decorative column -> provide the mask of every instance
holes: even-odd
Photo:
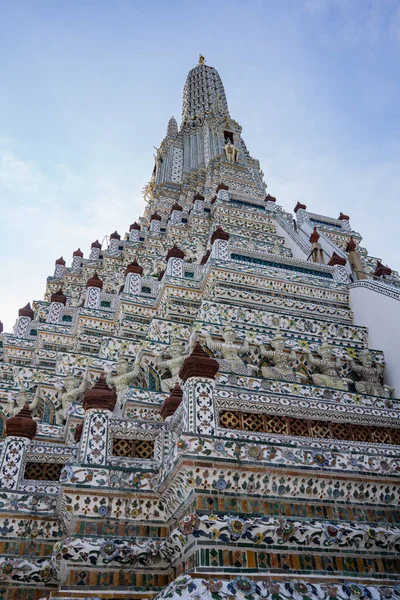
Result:
[[[216,191],[217,197],[220,201],[221,200],[229,201],[230,197],[229,193],[228,192],[229,188],[230,187],[223,183],[221,183],[217,186]]]
[[[138,243],[140,240],[140,232],[141,228],[139,224],[135,222],[129,226],[129,241],[131,242]]]
[[[167,275],[175,277],[184,277],[184,261],[185,253],[181,250],[175,244],[168,252],[166,256],[167,266],[166,271]]]
[[[115,253],[119,252],[119,248],[121,236],[119,235],[117,231],[115,231],[111,234],[110,234],[108,250],[109,253]]]
[[[200,194],[196,194],[193,200],[194,206],[193,210],[197,213],[201,213],[204,212],[205,200],[204,196]]]
[[[183,396],[183,392],[179,384],[180,383],[176,383],[170,395],[164,401],[161,407],[160,412],[161,417],[165,420],[170,416],[174,414],[181,403]]]
[[[100,242],[97,240],[91,244],[91,251],[89,256],[89,260],[92,261],[98,260],[100,256],[102,246]]]
[[[177,203],[176,203],[172,206],[171,210],[171,214],[170,221],[172,225],[176,225],[180,223],[181,223],[182,217],[182,206]]]
[[[214,435],[217,427],[214,405],[215,376],[219,368],[219,364],[216,360],[209,357],[203,349],[199,342],[196,342],[193,352],[184,361],[180,370],[179,375],[183,382],[183,402],[185,403],[187,412],[186,417],[186,425],[187,431],[202,435]]]
[[[77,270],[81,269],[83,262],[83,254],[79,247],[78,250],[74,251],[73,254],[73,258],[71,266],[72,271],[73,270]]]
[[[31,307],[30,302],[24,307],[18,310],[18,318],[14,327],[13,334],[17,337],[26,337],[28,330],[30,324],[34,317],[34,312]]]
[[[140,266],[135,259],[132,263],[128,265],[125,272],[126,278],[124,289],[124,293],[128,294],[137,295],[141,294],[142,281],[143,267]]]
[[[92,389],[86,391],[83,400],[83,407],[85,414],[80,440],[79,455],[79,461],[86,464],[100,466],[106,465],[109,430],[109,419],[114,409],[117,400],[117,396],[116,392],[108,387],[103,373]]]
[[[158,235],[160,234],[161,224],[161,216],[157,213],[155,212],[150,218],[150,233],[153,235]]]
[[[66,261],[62,258],[64,257],[61,257],[55,261],[55,265],[54,276],[56,278],[62,278],[66,269],[65,270]]]
[[[28,403],[26,403],[18,414],[6,420],[6,438],[3,444],[0,456],[0,488],[5,488],[11,490],[16,490],[23,475],[22,470],[26,450],[29,445],[31,440],[35,437],[37,429],[37,424],[32,418]]]
[[[347,215],[340,212],[340,214],[338,218],[338,220],[342,221],[343,227],[345,229],[349,231],[351,231],[350,222],[350,217]]]
[[[56,324],[59,323],[61,312],[66,303],[67,299],[63,292],[61,288],[58,292],[51,294],[51,302],[47,318],[47,323],[52,323]]]
[[[211,258],[222,260],[229,260],[229,241],[230,235],[222,229],[222,227],[218,226],[211,236],[211,242],[212,246],[211,253]]]
[[[294,209],[294,212],[296,215],[298,223],[300,224],[304,221],[305,217],[306,205],[299,202],[298,201]]]
[[[316,263],[325,264],[323,252],[322,248],[319,242],[320,236],[315,226],[314,229],[309,239],[311,246],[311,254],[313,262]]]
[[[355,241],[351,235],[346,247],[345,250],[349,255],[348,258],[353,272],[355,276],[356,280],[362,280],[367,279],[367,275],[364,271],[364,266],[362,262],[361,258],[357,250],[357,245]]]
[[[94,277],[89,278],[86,285],[87,290],[86,295],[84,306],[86,308],[92,309],[96,309],[100,307],[100,293],[103,286],[103,282],[98,276],[96,271],[93,276]]]

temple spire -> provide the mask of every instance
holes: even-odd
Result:
[[[219,112],[229,115],[228,106],[224,87],[220,75],[216,69],[205,64],[204,56],[200,55],[198,65],[189,71],[184,88],[183,96],[182,119],[182,124],[193,119],[197,119],[203,117],[211,111],[216,101],[219,108]]]
[[[169,120],[167,130],[167,137],[174,138],[176,138],[178,134],[178,126],[175,118],[172,116]]]

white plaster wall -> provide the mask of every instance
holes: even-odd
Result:
[[[290,236],[285,230],[279,223],[280,222],[275,221],[276,231],[278,235],[284,237],[285,241],[284,245],[292,251],[292,255],[294,259],[301,260],[307,260],[307,256],[295,241]]]
[[[367,327],[369,331],[369,348],[384,351],[386,365],[385,374],[385,383],[396,388],[395,397],[400,398],[400,300],[367,288],[350,286],[350,306],[354,313],[354,324]]]

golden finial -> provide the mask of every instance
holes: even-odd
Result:
[[[204,65],[205,61],[205,57],[204,56],[200,54],[199,57],[199,65]]]

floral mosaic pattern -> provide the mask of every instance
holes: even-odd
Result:
[[[180,449],[185,451],[185,454],[200,455],[217,458],[221,456],[242,462],[252,461],[254,455],[266,465],[271,466],[292,466],[306,467],[311,470],[342,471],[356,471],[360,473],[377,474],[384,472],[388,475],[398,477],[400,473],[400,457],[397,450],[388,449],[386,456],[382,456],[381,452],[370,453],[367,446],[363,450],[352,448],[338,450],[332,448],[332,442],[328,442],[324,448],[317,443],[307,448],[296,448],[296,438],[285,439],[281,446],[276,440],[265,443],[252,442],[223,438],[212,440],[205,438],[192,438],[188,437],[182,438]],[[226,434],[227,430],[221,430]]]
[[[55,577],[49,560],[45,559],[40,559],[35,561],[22,558],[16,558],[16,559],[0,557],[0,583],[21,583],[25,584],[43,586],[43,584],[48,585],[56,585],[57,581]]]
[[[53,566],[59,575],[67,567],[75,564],[97,566],[116,563],[120,566],[147,566],[155,565],[162,567],[173,563],[180,558],[189,546],[192,554],[196,549],[196,545],[209,540],[223,544],[229,544],[244,541],[248,545],[254,545],[259,548],[294,548],[308,552],[312,549],[338,550],[356,548],[361,552],[378,552],[382,551],[398,553],[400,549],[400,530],[393,528],[363,526],[347,523],[320,522],[316,521],[303,522],[286,519],[243,519],[236,517],[200,516],[194,513],[184,517],[169,537],[161,541],[132,541],[124,539],[82,538],[68,538],[61,542],[56,542],[53,551]]]
[[[368,346],[368,330],[354,324],[349,301],[349,267],[316,264],[309,259],[311,246],[299,228],[318,226],[324,247],[346,258],[345,246],[351,234],[359,245],[361,238],[347,221],[297,210],[296,221],[267,194],[258,162],[251,157],[241,136],[241,127],[228,113],[224,88],[217,72],[201,62],[188,76],[194,87],[185,87],[185,120],[180,132],[173,118],[157,152],[155,172],[145,191],[147,210],[126,236],[112,235],[106,248],[95,242],[87,259],[77,251],[67,265],[59,261],[47,282],[45,299],[33,302],[33,318],[19,315],[14,333],[0,333],[0,428],[4,439],[6,417],[22,389],[27,392],[38,425],[36,439],[30,443],[22,438],[6,438],[0,445],[0,596],[9,585],[11,600],[37,600],[42,588],[76,587],[81,595],[87,587],[106,597],[116,589],[145,597],[160,591],[158,598],[189,598],[207,600],[313,600],[400,599],[400,588],[382,585],[398,578],[400,450],[394,432],[399,421],[399,399],[355,394],[357,375],[350,366]],[[249,343],[242,370],[254,376],[231,373],[225,361],[214,380],[192,377],[184,383],[182,404],[165,421],[160,410],[168,394],[159,391],[171,373],[159,369],[158,360],[176,339],[190,352],[195,340],[220,336],[226,325],[234,325],[238,338]],[[141,351],[140,374],[111,415],[101,410],[84,411],[80,397],[65,411],[66,421],[59,419],[60,395],[68,376],[86,377],[90,383],[113,370],[121,358],[133,363]],[[347,378],[350,392],[311,384],[316,369],[311,360],[328,337],[341,379]],[[259,344],[269,345],[279,326],[296,373],[286,381],[257,376],[271,372],[270,356],[260,354]],[[358,283],[396,299],[399,288],[367,279]],[[327,439],[320,424],[328,421],[350,433]],[[377,259],[357,245],[368,273]],[[225,154],[226,134],[235,146],[237,163]],[[184,253],[184,258],[164,259],[175,243]],[[371,351],[373,361],[384,367],[385,359],[380,349]],[[96,271],[102,282],[102,289],[86,285]],[[218,225],[230,238],[210,241]],[[125,273],[135,259],[144,273]],[[297,575],[310,573],[316,582],[296,581]],[[221,579],[208,579],[210,568],[222,572]],[[77,424],[84,425],[79,443],[74,440]],[[50,302],[62,288],[62,303]],[[341,584],[326,582],[337,572]],[[285,568],[285,581],[272,581]],[[196,580],[184,573],[198,568]],[[51,466],[54,480],[45,480]]]
[[[303,548],[307,551],[314,549],[321,549],[356,548],[360,551],[375,551],[386,550],[397,554],[400,549],[400,530],[394,528],[372,527],[367,525],[363,526],[352,523],[340,523],[311,521],[297,521],[290,519],[259,518],[255,519],[224,516],[200,516],[193,514],[182,519],[178,526],[179,531],[183,534],[192,536],[200,541],[207,539],[224,543],[237,542],[241,540],[259,547],[280,547],[284,548],[295,547],[299,550]]]
[[[231,580],[205,579],[194,579],[188,575],[182,575],[170,584],[165,590],[155,597],[155,600],[179,599],[184,600],[194,599],[200,597],[205,600],[226,600],[230,598],[242,600],[354,600],[361,598],[375,600],[387,600],[391,598],[397,600],[400,596],[400,587],[363,585],[358,583],[349,582],[345,584],[315,583],[294,580],[289,582],[269,581],[261,581],[244,577],[237,577]]]

